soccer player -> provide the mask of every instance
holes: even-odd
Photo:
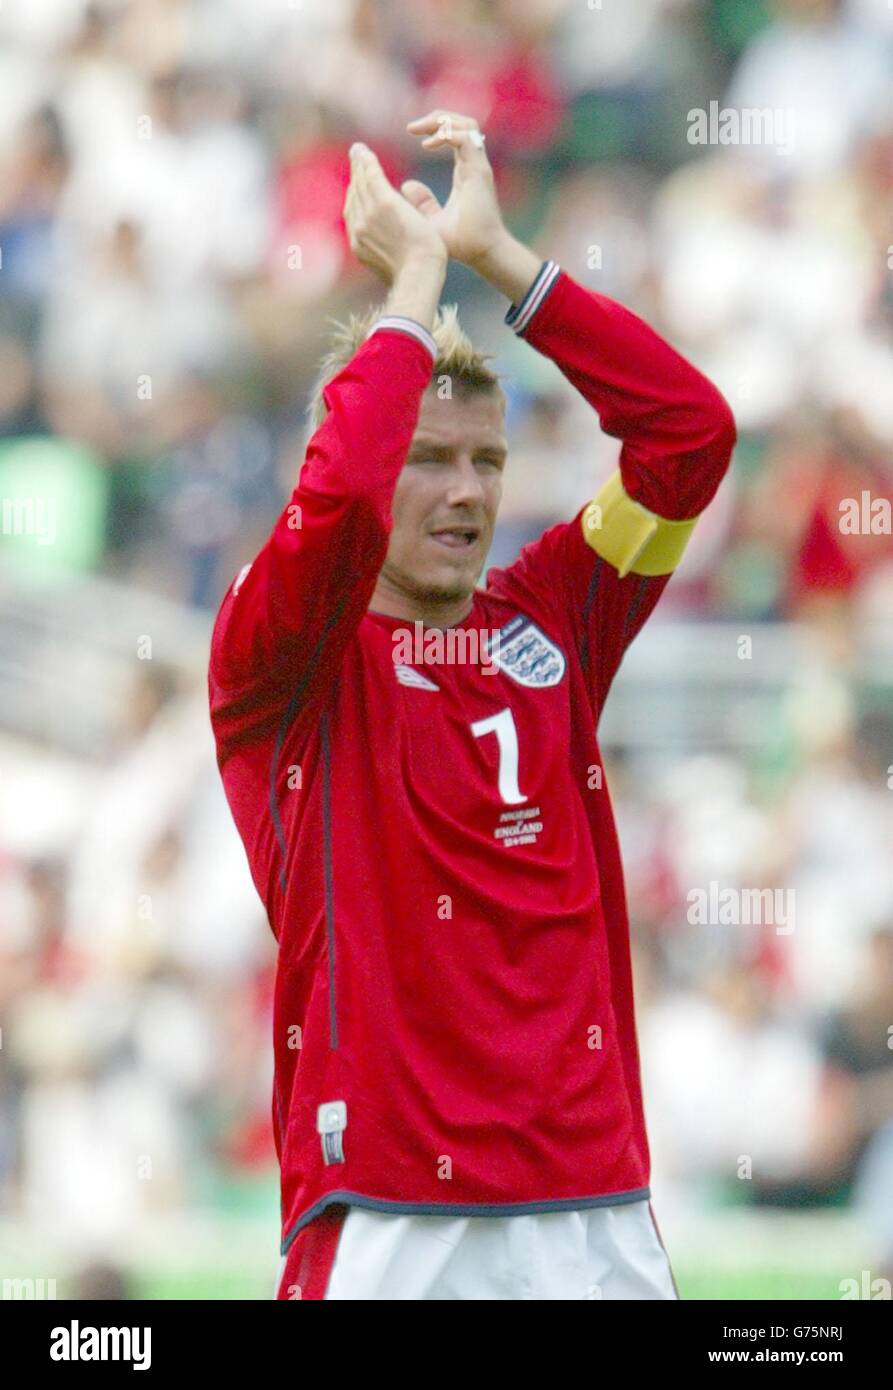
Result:
[[[736,433],[728,404],[708,381],[638,317],[523,246],[503,226],[483,136],[472,118],[436,110],[408,126],[428,150],[453,149],[453,187],[445,207],[415,179],[393,189],[371,149],[355,144],[344,215],[354,253],[390,286],[384,308],[343,328],[323,366],[311,437],[298,483],[264,548],[225,593],[213,633],[209,681],[212,718],[224,787],[278,946],[273,1119],[282,1186],[279,1299],[673,1299],[678,1295],[653,1215],[632,996],[628,926],[618,844],[596,736],[602,706],[626,648],[648,618],[727,467]],[[496,377],[439,299],[449,256],[470,266],[512,301],[505,323],[561,369],[622,445],[618,471],[575,518],[554,526],[476,588],[491,543],[506,466],[504,399]]]

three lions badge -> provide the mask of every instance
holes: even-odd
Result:
[[[556,685],[562,680],[566,667],[565,656],[560,648],[546,636],[538,626],[525,615],[519,614],[502,627],[498,634],[498,643],[491,645],[489,657],[504,673],[523,686],[535,688],[544,688]]]

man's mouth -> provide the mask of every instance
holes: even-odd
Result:
[[[432,539],[449,548],[455,550],[469,549],[476,544],[481,534],[481,528],[476,526],[456,526],[440,528],[430,533]]]

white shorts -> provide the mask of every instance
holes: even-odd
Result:
[[[393,1215],[351,1206],[344,1218],[323,1296],[327,1300],[676,1300],[679,1295],[648,1199],[631,1203],[578,1210],[501,1217]],[[290,1294],[279,1292],[287,1258],[283,1256],[277,1280],[277,1296],[301,1297],[300,1289]]]

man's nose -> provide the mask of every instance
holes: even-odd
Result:
[[[451,506],[482,503],[484,496],[484,491],[481,479],[470,455],[465,455],[456,460],[454,468],[451,473],[447,500]]]

